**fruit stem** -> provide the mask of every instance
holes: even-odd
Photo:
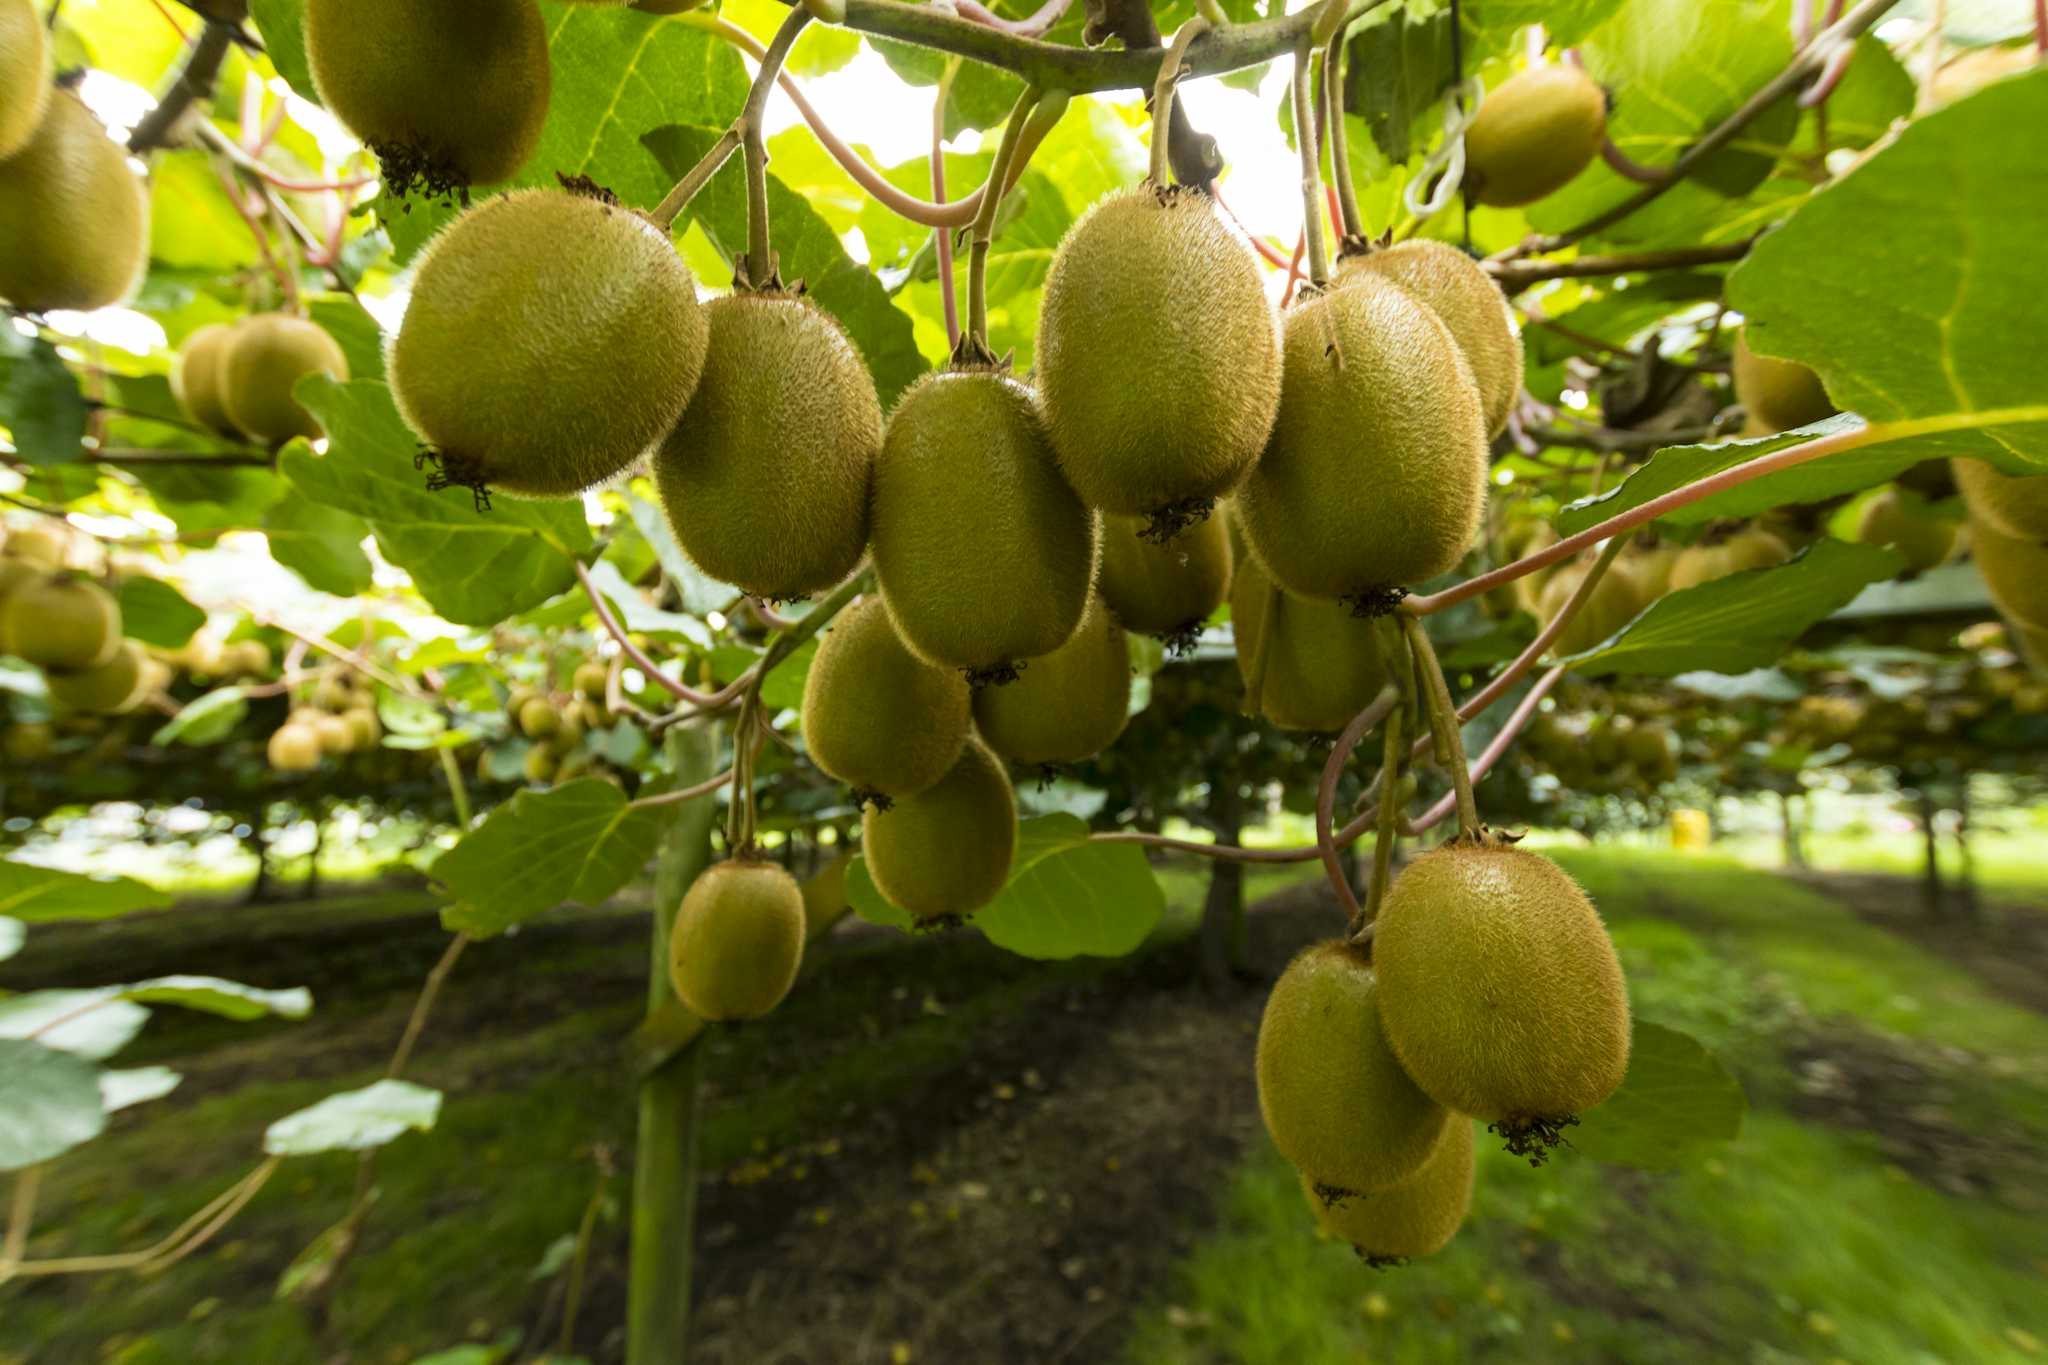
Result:
[[[1451,696],[1446,678],[1426,630],[1419,618],[1404,614],[1399,618],[1422,673],[1432,729],[1448,752],[1448,768],[1455,794],[1461,837],[1476,838],[1481,829],[1456,706]]]
[[[945,138],[945,114],[953,82],[960,67],[960,58],[952,58],[948,62],[935,89],[932,119],[930,165],[930,178],[933,204],[944,205],[947,193],[943,145]],[[933,243],[937,261],[937,270],[949,347],[957,347],[961,339],[961,332],[955,286],[952,232],[949,227],[941,226],[933,229]]]
[[[809,10],[800,6],[791,9],[760,60],[759,68],[738,122],[743,137],[748,199],[748,253],[745,265],[746,283],[757,291],[776,287],[778,279],[770,243],[764,123],[766,100],[790,50],[811,17]]]
[[[1320,154],[1311,90],[1312,77],[1321,55],[1311,33],[1303,35],[1296,47],[1292,87],[1295,138],[1299,149],[1309,283],[1318,291],[1328,285],[1329,265],[1323,229],[1324,212],[1320,187]]]
[[[684,175],[662,201],[648,216],[655,225],[667,230],[700,190],[740,146],[741,138],[737,125],[726,130],[691,170]]]
[[[1197,13],[1184,23],[1176,33],[1161,64],[1153,87],[1151,144],[1148,178],[1156,187],[1165,188],[1169,182],[1169,155],[1171,122],[1176,87],[1183,74],[1188,49],[1192,42],[1213,27],[1210,20]]]
[[[1508,749],[1537,710],[1543,699],[1568,670],[1562,666],[1556,666],[1545,672],[1532,686],[1470,769],[1473,782],[1481,781]],[[1453,796],[1447,796],[1404,827],[1403,832],[1412,836],[1427,831],[1449,815],[1455,807]]]
[[[1354,939],[1376,921],[1391,874],[1393,857],[1399,832],[1400,798],[1400,771],[1406,764],[1407,733],[1410,709],[1404,705],[1395,708],[1388,721],[1384,739],[1379,781],[1381,786],[1373,866],[1366,905],[1362,915],[1353,922],[1351,929]]]
[[[1345,914],[1347,925],[1357,923],[1362,912],[1354,890],[1338,856],[1338,846],[1333,834],[1336,789],[1351,756],[1366,734],[1391,712],[1398,710],[1396,691],[1389,685],[1352,720],[1336,741],[1321,773],[1315,815],[1317,846],[1327,875]]]
[[[964,342],[968,349],[984,357],[992,356],[987,343],[986,263],[1004,190],[1012,180],[1011,168],[1020,155],[1028,159],[1029,152],[1022,150],[1027,125],[1034,122],[1044,94],[1037,86],[1027,86],[1014,104],[990,166],[988,178],[972,225],[968,281],[968,320]],[[1065,95],[1059,96],[1060,112],[1064,113]]]
[[[1324,62],[1324,117],[1338,207],[1347,244],[1353,239],[1364,239],[1367,235],[1355,193],[1348,155],[1348,136],[1344,114],[1344,61],[1349,25],[1341,23],[1330,42]]]
[[[466,785],[461,769],[450,748],[443,747],[437,750],[443,775],[447,783],[459,830],[467,831],[473,819],[473,812]]]

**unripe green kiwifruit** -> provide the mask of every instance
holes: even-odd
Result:
[[[539,698],[544,698],[546,694],[539,689],[525,685],[509,687],[504,705],[505,714],[516,726],[521,712],[529,701]]]
[[[231,324],[215,323],[199,327],[187,337],[174,362],[170,377],[173,392],[182,410],[194,421],[219,432],[234,434],[236,428],[225,407],[223,384],[224,361],[236,330]]]
[[[59,525],[46,522],[38,522],[18,527],[9,533],[0,551],[1,556],[45,569],[54,570],[62,568],[67,558],[71,540],[69,532]]]
[[[328,711],[342,711],[354,705],[358,696],[349,675],[336,668],[330,668],[321,675],[314,686],[311,698],[313,705]],[[218,642],[208,639],[206,656],[194,655],[195,670],[210,673],[225,671],[225,654]],[[203,665],[197,662],[202,656],[209,661]],[[200,641],[195,637],[195,647]]]
[[[1607,94],[1580,67],[1564,64],[1546,64],[1527,67],[1486,94],[1477,116],[1465,132],[1466,180],[1480,204],[1518,207],[1542,199],[1568,184],[1598,156],[1606,134]]]
[[[1490,437],[1502,431],[1521,391],[1524,372],[1524,354],[1508,304],[1499,287],[1468,254],[1447,243],[1429,239],[1411,239],[1392,247],[1345,259],[1335,279],[1340,288],[1362,271],[1384,275],[1433,311],[1446,326],[1469,366],[1480,396],[1486,431]]]
[[[313,718],[311,724],[324,752],[333,755],[343,755],[351,752],[355,749],[356,730],[342,715],[331,713],[320,713]]]
[[[1232,573],[1232,550],[1222,515],[1213,516],[1162,544],[1142,538],[1143,519],[1111,514],[1103,518],[1100,590],[1107,605],[1127,630],[1157,637],[1174,649],[1192,648],[1201,627],[1227,597]]]
[[[1971,555],[1999,612],[2018,625],[2048,631],[2048,593],[2042,586],[2048,582],[2048,545],[2012,537],[1982,519],[1973,519],[1971,526]]]
[[[550,783],[557,774],[560,764],[558,755],[545,743],[534,743],[526,752],[522,767],[525,780],[534,784]]]
[[[594,197],[553,190],[525,190],[494,198],[462,215],[430,243],[415,274],[411,300],[388,355],[392,394],[406,420],[432,446],[443,483],[530,497],[568,497],[612,478],[662,439],[689,401],[703,369],[709,328],[691,275],[664,232],[639,215]]]
[[[10,651],[27,662],[49,669],[74,672],[98,668],[110,662],[121,645],[122,621],[119,606],[111,595],[91,580],[69,575],[60,575],[21,585],[0,601],[0,635]]]
[[[1079,762],[1108,748],[1123,731],[1128,715],[1131,685],[1131,665],[1124,632],[1098,596],[1092,596],[1079,626],[1068,640],[1053,652],[1026,661],[1018,678],[1005,685],[980,688],[972,697],[976,729],[991,748],[1013,761],[1024,764],[1057,765]]]
[[[909,388],[892,414],[874,478],[872,553],[881,595],[906,645],[933,663],[969,671],[978,680],[1008,678],[1017,660],[1048,654],[1072,635],[1085,609],[1096,566],[1098,519],[1059,475],[1036,395],[1004,371],[979,367],[936,371]]]
[[[712,866],[695,879],[676,914],[670,937],[670,981],[682,1003],[700,1017],[715,1022],[750,1020],[767,1015],[788,995],[800,967],[807,923],[801,890],[792,876],[775,864],[742,858]]]
[[[1163,189],[1148,183],[1099,201],[1074,224],[1058,247],[1045,281],[1037,333],[1036,367],[1053,447],[1066,478],[1086,503],[1103,511],[1147,516],[1161,534],[1206,514],[1209,504],[1238,485],[1261,454],[1281,393],[1279,330],[1256,256],[1246,239],[1224,220],[1208,193],[1185,187]]]
[[[376,748],[380,745],[383,734],[381,722],[376,711],[368,706],[359,706],[341,713],[340,718],[349,730],[349,748],[353,751],[362,751]]]
[[[303,21],[306,55],[321,103],[380,158],[387,191],[401,196],[416,187],[429,195],[440,195],[511,177],[536,150],[547,114],[551,79],[547,30],[534,0],[443,0],[429,5],[410,0],[307,0]]]
[[[288,723],[271,734],[267,747],[267,758],[273,770],[284,773],[308,772],[318,768],[325,750],[320,734],[310,725]]]
[[[1381,908],[1373,946],[1382,1021],[1397,1058],[1420,1088],[1446,1107],[1496,1124],[1516,1151],[1532,1140],[1553,1141],[1557,1124],[1600,1103],[1620,1085],[1627,1068],[1631,1037],[1628,997],[1615,949],[1592,903],[1569,876],[1543,856],[1507,845],[1454,843],[1423,854],[1398,875]]]
[[[602,701],[606,694],[609,672],[606,664],[594,660],[578,665],[574,672],[572,682],[573,690],[584,699],[592,701]]]
[[[1630,764],[1642,775],[1654,781],[1670,781],[1677,776],[1677,759],[1673,749],[1673,736],[1669,728],[1661,723],[1651,722],[1636,727],[1623,741]]]
[[[1379,599],[1453,568],[1471,543],[1485,509],[1487,449],[1480,399],[1450,332],[1431,310],[1388,279],[1369,274],[1289,310],[1285,333],[1286,366],[1282,402],[1266,451],[1235,499],[1235,510],[1252,549],[1275,579],[1288,590],[1307,597]]]
[[[326,331],[309,320],[279,314],[248,317],[237,326],[220,359],[220,398],[232,426],[257,440],[277,445],[299,436],[317,438],[323,433],[317,419],[296,400],[291,390],[300,379],[319,372],[339,382],[350,377],[347,359],[340,347]]]
[[[1647,548],[1630,547],[1627,562],[1634,571],[1645,605],[1655,602],[1670,591],[1673,570],[1682,548],[1666,542]]]
[[[1986,461],[1958,457],[1951,462],[1955,479],[1972,519],[1988,524],[2006,536],[2037,542],[2048,542],[2048,476],[2008,476]]]
[[[515,716],[520,731],[529,738],[543,739],[553,736],[561,729],[563,717],[560,711],[546,697],[534,696],[522,702]]]
[[[31,0],[0,0],[0,161],[9,158],[26,145],[44,114],[50,90],[51,72],[45,27]]]
[[[1461,1116],[1453,1116],[1434,1155],[1408,1180],[1384,1190],[1325,1200],[1310,1175],[1302,1174],[1303,1191],[1322,1229],[1351,1245],[1359,1256],[1371,1263],[1385,1264],[1433,1254],[1452,1241],[1469,1210],[1476,1172],[1472,1123]]]
[[[1553,654],[1560,657],[1575,654],[1601,644],[1635,619],[1648,603],[1631,563],[1617,559],[1550,647]],[[1546,624],[1555,618],[1592,568],[1592,562],[1582,561],[1557,568],[1545,583],[1535,613]]]
[[[0,298],[27,312],[95,309],[124,301],[139,281],[148,256],[148,198],[142,181],[128,165],[127,154],[76,96],[65,89],[50,92],[41,120],[26,143],[0,165]]]
[[[1264,1009],[1257,1042],[1256,1073],[1261,1113],[1279,1153],[1331,1192],[1382,1190],[1411,1178],[1437,1150],[1452,1116],[1403,1073],[1382,1032],[1370,952],[1346,941],[1334,940],[1313,945],[1296,956],[1275,984]]]
[[[146,694],[144,671],[146,657],[141,648],[132,641],[121,640],[110,660],[97,666],[70,672],[51,669],[46,672],[46,682],[51,698],[72,711],[104,715],[121,714],[133,709]]]
[[[856,567],[868,542],[870,483],[882,439],[882,417],[872,376],[836,320],[799,295],[771,290],[716,298],[708,308],[710,334],[701,384],[653,458],[655,480],[680,548],[707,574],[763,599],[797,599],[836,585]]]
[[[1746,412],[1745,435],[1762,435],[1798,428],[1823,419],[1838,410],[1828,396],[1817,373],[1801,363],[1757,354],[1749,347],[1745,329],[1738,337],[1733,354],[1732,372],[1734,393]]]
[[[559,755],[566,756],[581,745],[586,733],[586,729],[580,707],[570,706],[556,710],[556,727],[551,735],[545,736],[547,743]]]
[[[1774,567],[1788,560],[1792,553],[1790,547],[1776,534],[1758,527],[1748,527],[1716,544],[1703,542],[1687,547],[1677,555],[1672,565],[1669,580],[1671,590],[1678,591],[1745,571]]]
[[[1357,617],[1342,603],[1293,596],[1276,585],[1252,553],[1238,557],[1230,598],[1232,626],[1240,675],[1246,687],[1245,710],[1282,729],[1339,732],[1378,695],[1386,680],[1371,622]]]
[[[245,639],[227,646],[224,652],[223,665],[226,671],[237,676],[251,678],[266,678],[272,671],[272,656],[269,646],[258,639]]]
[[[943,779],[959,757],[970,730],[969,688],[959,673],[916,657],[903,643],[880,597],[868,596],[839,614],[822,640],[805,681],[801,717],[806,752],[820,769],[865,797],[875,795],[892,800],[921,793]]]
[[[1910,572],[1925,572],[1945,562],[1955,548],[1957,525],[1937,517],[1916,501],[1909,503],[1898,489],[1889,487],[1867,501],[1858,513],[1855,538],[1862,543],[1892,547],[1905,559]]]
[[[927,924],[958,921],[993,900],[1007,882],[1014,859],[1017,821],[1014,793],[1000,761],[980,740],[970,738],[949,773],[937,784],[882,811],[871,805],[863,815],[863,851],[870,876],[883,898]]]

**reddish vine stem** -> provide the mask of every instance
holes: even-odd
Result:
[[[1397,708],[1395,692],[1389,686],[1350,722],[1335,743],[1320,776],[1315,817],[1317,848],[1326,873],[1349,923],[1357,919],[1362,910],[1342,865],[1333,831],[1336,790],[1351,755],[1369,732]]]
[[[958,68],[957,60],[948,65],[936,88],[932,119],[930,182],[934,204],[944,206],[947,193],[943,146],[945,127],[945,112],[954,74]],[[933,235],[943,312],[949,347],[957,347],[960,340],[960,328],[953,270],[954,258],[951,229],[943,226],[933,229]]]
[[[1554,279],[1593,277],[1730,262],[1741,259],[1750,251],[1754,237],[1739,242],[1635,253],[1580,257],[1561,261],[1529,261],[1493,259],[1481,263],[1502,289],[1511,295],[1535,283]]]
[[[718,709],[739,695],[756,671],[751,669],[725,688],[709,693],[699,691],[664,673],[630,637],[581,561],[573,560],[574,570],[600,622],[619,644],[623,653],[653,682],[681,701],[704,710]]]
[[[1568,670],[1559,664],[1548,670],[1536,681],[1470,769],[1472,781],[1476,783],[1482,780],[1503,756],[1535,713],[1543,700]],[[1422,815],[1405,824],[1402,832],[1411,835],[1422,833],[1439,823],[1456,809],[1456,797],[1454,792],[1442,798]]]
[[[1391,878],[1393,857],[1400,832],[1400,771],[1405,765],[1406,734],[1410,707],[1398,705],[1388,720],[1383,745],[1379,779],[1381,787],[1373,866],[1365,908],[1350,926],[1354,942],[1368,933],[1378,916]]]
[[[1049,0],[1037,11],[1023,19],[1005,19],[973,0],[955,0],[954,9],[961,17],[995,30],[1019,37],[1038,38],[1057,24],[1071,6],[1071,0]]]

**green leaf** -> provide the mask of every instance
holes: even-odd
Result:
[[[103,1111],[110,1113],[162,1097],[175,1089],[183,1079],[180,1074],[162,1065],[137,1068],[102,1070],[97,1077]]]
[[[1467,35],[1468,63],[1515,50],[1523,29],[1531,24],[1545,24],[1549,43],[1558,48],[1575,46],[1620,8],[1625,0],[1468,0],[1460,9]]]
[[[1733,1140],[1739,1133],[1747,1103],[1739,1083],[1714,1054],[1686,1034],[1638,1018],[1634,1025],[1628,1072],[1621,1087],[1607,1101],[1582,1116],[1580,1125],[1570,1131],[1571,1145],[1580,1152],[1602,1162],[1651,1169],[1669,1169],[1684,1164],[1708,1144]]]
[[[371,530],[360,516],[290,492],[277,500],[264,515],[263,528],[272,557],[280,564],[294,571],[311,589],[341,597],[352,597],[367,591],[373,583],[373,566],[361,547]]]
[[[414,466],[418,440],[399,416],[386,385],[373,381],[332,382],[317,374],[299,382],[295,395],[321,418],[331,442],[326,456],[315,455],[305,443],[295,442],[281,455],[280,469],[303,495],[367,520],[385,559],[409,572],[418,590],[444,619],[460,625],[489,626],[549,599],[575,583],[572,558],[587,549],[592,540],[580,501],[494,498],[488,511],[477,511],[468,489],[426,490],[426,476]]]
[[[153,267],[185,268],[216,274],[232,273],[251,266],[257,259],[254,239],[227,196],[207,153],[199,150],[174,150],[157,155],[150,176],[150,252]]]
[[[502,805],[434,862],[429,873],[457,901],[441,911],[445,927],[480,937],[490,937],[572,898],[589,906],[601,903],[647,864],[673,806],[633,808],[623,793],[613,784],[590,777],[544,791],[524,790]]]
[[[190,975],[173,975],[146,980],[115,988],[121,998],[144,1004],[168,1004],[244,1022],[270,1015],[293,1019],[305,1018],[312,1010],[312,995],[304,986],[270,991],[215,977]]]
[[[695,616],[665,611],[650,605],[639,591],[625,581],[616,566],[607,561],[601,561],[590,570],[591,578],[628,630],[633,633],[668,635],[686,640],[700,648],[709,648],[713,640],[708,627]]]
[[[0,426],[9,430],[16,457],[33,466],[79,460],[89,412],[76,379],[51,344],[39,337],[25,337],[12,326],[0,327]]]
[[[150,1012],[142,1006],[121,999],[118,988],[102,987],[93,989],[36,991],[0,999],[0,1039],[34,1039],[43,1045],[93,1060],[102,1060],[129,1044],[147,1021]]]
[[[171,903],[170,895],[130,878],[110,875],[90,876],[5,859],[0,861],[0,914],[31,922],[73,919],[110,919],[137,911],[167,908]]]
[[[1668,594],[1652,605],[1614,638],[1571,660],[1573,668],[1592,676],[1622,673],[1668,676],[1700,670],[1737,674],[1770,665],[1807,629],[1851,601],[1868,584],[1895,576],[1903,564],[1898,554],[1878,547],[1824,539],[1805,549],[1784,566],[1743,572]]]
[[[972,922],[996,945],[1023,956],[1041,959],[1064,959],[1079,956],[1124,956],[1139,946],[1157,925],[1165,910],[1165,897],[1140,846],[1089,842],[1087,823],[1069,813],[1028,818],[1020,822],[1016,863],[1009,882],[997,899],[975,915]]]
[[[0,1163],[0,1170],[18,1170],[53,1158],[97,1136],[105,1126],[105,1113],[98,1080],[98,1068],[80,1057],[30,1041],[0,1037]]]
[[[151,737],[150,743],[161,748],[180,742],[194,746],[203,746],[218,743],[231,736],[248,713],[249,708],[242,689],[236,685],[213,690],[187,704]]]
[[[1896,120],[1911,117],[1916,100],[1918,85],[1886,43],[1867,35],[1857,40],[1856,53],[1844,78],[1829,97],[1825,106],[1828,138],[1831,146],[1857,148],[1871,145],[1887,134]]]
[[[384,336],[376,320],[355,299],[345,296],[330,296],[312,299],[308,305],[309,317],[331,336],[341,348],[348,363],[350,378],[359,379],[384,379]]]
[[[206,613],[187,599],[175,587],[161,579],[132,575],[121,582],[118,589],[118,600],[122,616],[123,634],[146,644],[169,649],[182,648],[206,622]]]
[[[810,666],[817,653],[818,641],[814,638],[805,642],[779,663],[763,679],[760,694],[764,704],[773,710],[794,709],[801,707],[804,686]],[[709,656],[714,678],[723,686],[736,680],[763,656],[763,651],[746,645],[727,643],[714,648]]]
[[[1444,90],[1455,79],[1451,48],[1451,16],[1447,8],[1425,18],[1406,16],[1391,7],[1371,14],[1355,28],[1347,53],[1345,100],[1347,111],[1360,116],[1375,145],[1393,162],[1407,161],[1441,125],[1435,113]],[[1493,17],[1482,10],[1477,17],[1482,24]],[[1471,17],[1478,5],[1465,10]]]
[[[909,914],[886,900],[875,886],[863,855],[854,858],[848,865],[845,893],[848,906],[863,920],[882,927],[894,928],[909,932],[917,929],[917,921]]]
[[[304,0],[249,0],[250,16],[264,42],[265,51],[278,73],[289,83],[296,94],[317,105],[319,100],[311,75],[306,55],[303,28]]]
[[[26,926],[20,920],[9,917],[0,917],[0,961],[5,961],[17,955],[26,939]]]
[[[264,1134],[264,1152],[277,1156],[301,1156],[333,1151],[361,1151],[383,1146],[409,1131],[430,1131],[437,1121],[442,1099],[441,1092],[401,1080],[385,1079],[361,1089],[333,1095],[271,1124]]]

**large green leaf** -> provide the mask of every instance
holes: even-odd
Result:
[[[244,1022],[270,1015],[293,1019],[305,1018],[312,1010],[312,995],[307,988],[263,989],[216,977],[175,974],[112,988],[121,998],[144,1004],[169,1004]]]
[[[103,1110],[110,1113],[164,1096],[176,1088],[182,1080],[181,1074],[161,1065],[136,1068],[101,1070],[97,1078]]]
[[[306,55],[303,28],[303,14],[306,0],[249,0],[250,16],[264,41],[265,51],[278,72],[300,96],[318,105],[319,99],[312,81]]]
[[[109,919],[138,911],[165,908],[172,902],[169,895],[141,882],[120,876],[89,876],[7,859],[0,861],[0,914],[31,922],[73,919]]]
[[[228,198],[207,152],[198,150],[170,151],[157,157],[151,170],[150,253],[154,264],[225,274],[247,268],[257,260],[255,239]]]
[[[46,1161],[97,1136],[104,1129],[105,1113],[99,1086],[98,1068],[80,1057],[30,1041],[0,1038],[0,1171],[13,1171]]]
[[[150,742],[160,748],[176,743],[201,746],[222,742],[231,735],[248,713],[249,707],[243,689],[237,685],[210,691],[186,705],[152,735]]]
[[[16,457],[31,465],[50,464],[79,459],[86,429],[87,407],[76,379],[52,345],[39,337],[25,337],[12,326],[0,327],[0,426],[9,430]]]
[[[146,644],[169,649],[182,648],[206,622],[206,613],[187,599],[175,587],[161,579],[139,575],[125,578],[119,586],[118,595],[124,635]]]
[[[1606,1101],[1586,1114],[1570,1134],[1571,1147],[1602,1162],[1653,1169],[1673,1169],[1695,1156],[1705,1145],[1733,1140],[1738,1135],[1747,1104],[1739,1083],[1713,1053],[1685,1034],[1641,1019],[1635,1021],[1628,1072],[1621,1087]]]
[[[429,1131],[435,1126],[441,1105],[442,1092],[401,1080],[385,1079],[358,1090],[336,1094],[272,1123],[264,1133],[264,1151],[274,1156],[301,1156],[333,1151],[360,1151],[382,1146],[409,1131]]]
[[[0,916],[0,961],[4,961],[17,954],[25,941],[27,927],[20,920],[10,917]]]
[[[331,336],[341,348],[349,365],[349,377],[355,379],[380,379],[384,377],[384,336],[377,322],[359,302],[347,296],[330,296],[311,300],[308,305],[309,317]]]
[[[264,518],[263,529],[273,559],[295,572],[314,590],[349,598],[367,590],[373,583],[373,566],[361,547],[371,530],[360,516],[290,492],[273,503]]]
[[[1544,24],[1549,43],[1560,48],[1577,45],[1622,5],[1625,0],[1466,0],[1460,10],[1467,35],[1468,63],[1513,51],[1522,29],[1531,24]],[[1411,9],[1448,8],[1447,0],[1410,0]]]
[[[572,559],[590,546],[591,536],[580,501],[495,498],[487,511],[479,511],[466,488],[428,492],[425,475],[414,465],[419,441],[400,418],[386,385],[370,380],[336,384],[318,375],[300,381],[295,394],[322,419],[331,443],[325,457],[296,442],[281,455],[280,469],[303,495],[367,520],[385,558],[410,573],[416,587],[442,617],[460,625],[488,626],[554,597],[575,582]]]
[[[588,905],[602,902],[647,864],[673,806],[633,807],[616,785],[594,778],[570,782],[546,791],[523,790],[497,809],[433,863],[430,873],[456,901],[441,912],[445,927],[480,937],[492,936],[572,898]]]

